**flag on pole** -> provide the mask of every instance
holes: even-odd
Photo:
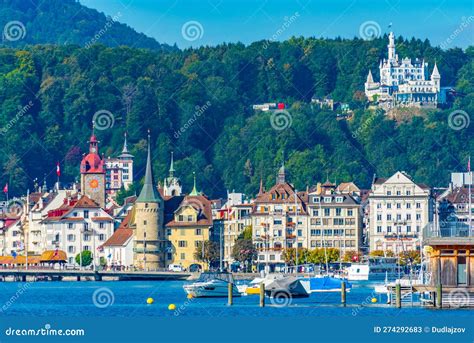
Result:
[[[8,183],[6,183],[3,189],[4,194],[5,193],[8,193]]]
[[[468,159],[467,171],[470,172],[471,170],[470,159],[470,155]]]
[[[62,174],[61,173],[59,161],[57,163],[56,173],[58,177]]]

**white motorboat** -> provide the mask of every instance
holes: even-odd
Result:
[[[191,295],[194,297],[228,297],[228,285],[232,283],[232,293],[235,298],[241,295],[236,286],[233,277],[231,273],[223,272],[204,272],[200,275],[199,279],[192,283],[184,285],[183,287],[186,293]]]
[[[398,264],[398,259],[395,257],[370,257],[366,263],[353,263],[346,269],[348,281],[381,281],[386,278],[391,282],[404,275],[402,269]]]

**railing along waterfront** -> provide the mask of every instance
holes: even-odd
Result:
[[[424,239],[431,238],[447,238],[460,237],[474,238],[474,224],[470,228],[468,223],[460,222],[456,222],[452,223],[448,222],[443,222],[437,225],[433,223],[427,224],[423,230],[423,235]]]

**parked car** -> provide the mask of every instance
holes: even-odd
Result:
[[[181,265],[175,264],[171,264],[168,266],[168,270],[170,271],[177,272],[182,272],[184,269]]]

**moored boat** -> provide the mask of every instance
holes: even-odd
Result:
[[[192,283],[184,285],[183,287],[186,293],[194,297],[228,297],[228,285],[231,284],[232,286],[232,293],[235,298],[241,295],[236,286],[233,277],[231,273],[225,272],[204,272],[200,275],[199,279]]]

